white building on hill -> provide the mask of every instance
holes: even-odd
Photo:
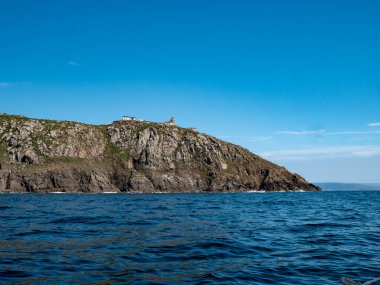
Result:
[[[138,119],[134,117],[127,116],[123,116],[122,119],[122,121],[138,121]]]

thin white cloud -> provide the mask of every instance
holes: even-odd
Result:
[[[247,140],[252,142],[265,141],[271,140],[273,138],[270,136],[219,136],[220,138],[229,139],[229,138],[236,139],[240,139]]]
[[[325,134],[326,132],[326,130],[321,129],[319,130],[303,131],[281,131],[277,132],[277,134],[292,135],[308,135],[321,134]]]
[[[272,137],[270,136],[256,136],[252,137],[249,137],[247,138],[248,140],[253,142],[256,141],[268,141],[272,139]]]
[[[372,134],[379,134],[380,132],[380,131],[344,131],[342,132],[328,132],[324,134],[329,135],[360,135],[365,134],[363,135]]]
[[[380,122],[372,122],[374,123],[369,123],[368,126],[371,127],[376,127],[380,126]]]
[[[380,131],[346,131],[330,132],[320,129],[322,130],[306,131],[283,131],[277,132],[277,134],[290,135],[359,135],[376,134],[380,134]]]
[[[66,63],[69,65],[76,66],[80,65],[78,63],[72,60],[71,60]]]
[[[373,156],[380,155],[380,146],[375,146],[344,146],[322,147],[308,147],[304,148],[294,149],[277,150],[264,152],[260,154],[263,157],[268,159],[283,160],[295,160],[316,159],[325,158],[348,157],[368,157]]]
[[[12,85],[8,82],[0,82],[0,88],[3,88],[11,86]]]

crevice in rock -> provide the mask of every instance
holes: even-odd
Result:
[[[11,189],[11,173],[8,173],[6,180],[6,189],[9,190]]]
[[[264,172],[265,172],[264,177],[262,180],[262,181],[258,190],[263,190],[264,188],[264,187],[266,180],[268,177],[270,173],[270,170],[269,169],[265,169]]]

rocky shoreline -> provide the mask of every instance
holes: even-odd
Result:
[[[142,121],[118,121],[112,124],[97,126],[71,122],[30,119],[22,116],[0,115],[0,193],[43,193],[56,192],[79,193],[102,193],[106,192],[133,193],[233,192],[262,191],[320,191],[320,188],[307,182],[304,178],[270,162],[265,160],[241,147],[198,132],[196,130],[183,128],[172,125]]]

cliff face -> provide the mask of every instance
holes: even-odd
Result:
[[[243,148],[191,130],[156,123],[132,121],[116,123],[108,126],[95,126],[76,123],[28,119],[24,117],[0,115],[0,192],[95,192],[221,192],[231,192],[257,190],[275,191],[280,190],[294,190],[319,191],[318,187],[308,183],[305,179],[255,155]]]

